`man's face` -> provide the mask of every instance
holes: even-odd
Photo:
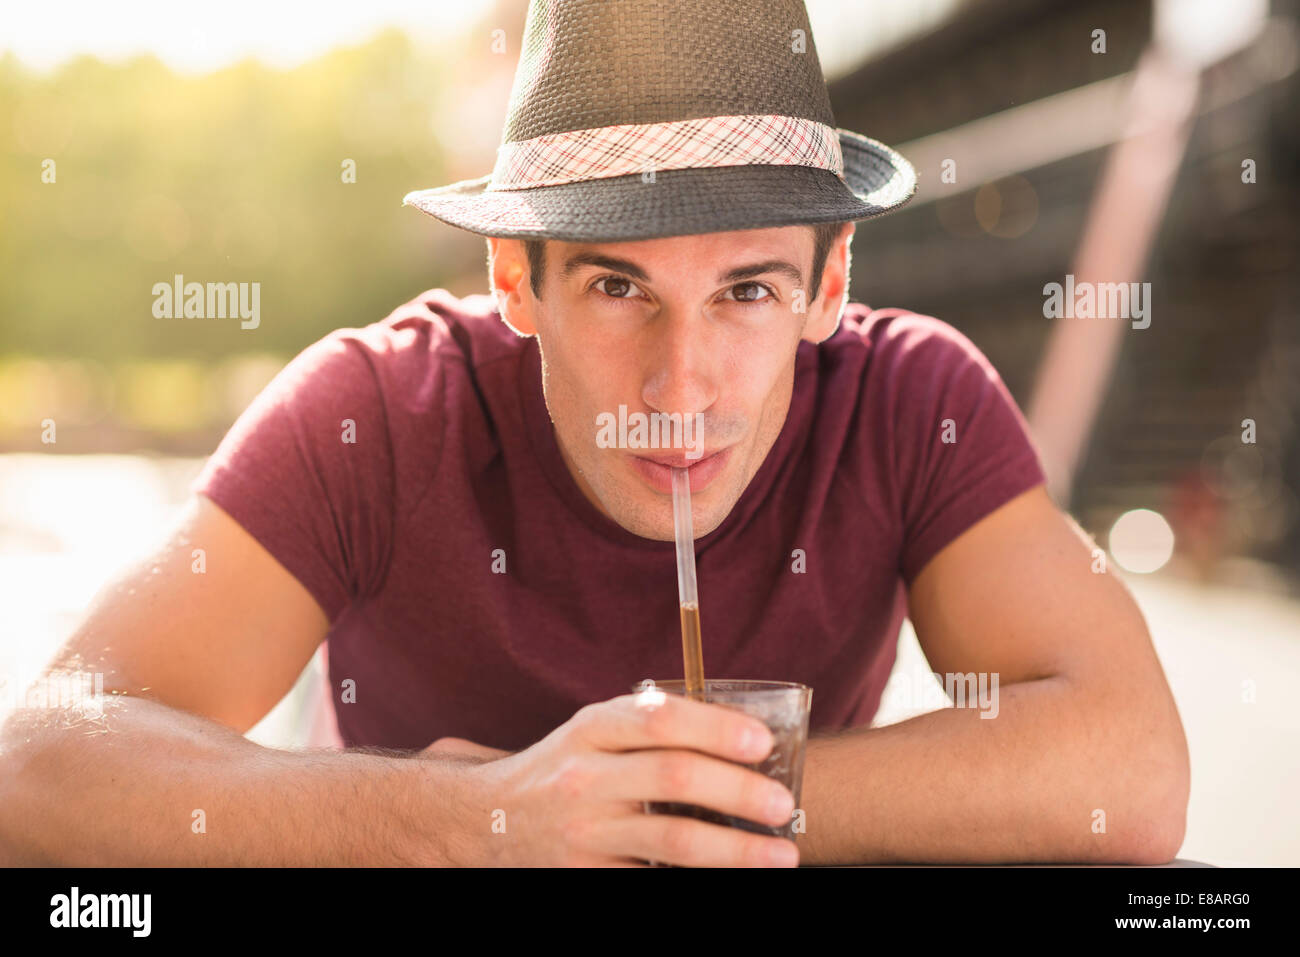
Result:
[[[546,401],[566,465],[587,498],[602,512],[633,533],[656,541],[674,539],[670,467],[670,461],[689,467],[695,535],[706,535],[723,521],[758,470],[782,428],[790,403],[797,346],[801,338],[818,343],[836,329],[846,285],[847,242],[832,245],[816,301],[809,302],[814,235],[807,225],[592,245],[548,240],[541,300],[532,295],[522,241],[491,239],[493,281],[502,315],[518,332],[538,336]]]

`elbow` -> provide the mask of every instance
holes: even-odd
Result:
[[[26,862],[21,859],[17,845],[18,832],[15,791],[17,786],[17,761],[12,748],[0,744],[0,867],[6,868],[25,865]]]
[[[1184,840],[1186,825],[1186,801],[1181,806],[1172,804],[1147,811],[1131,834],[1127,843],[1128,850],[1124,855],[1125,863],[1137,865],[1154,865],[1167,864],[1176,858]]]
[[[1142,865],[1166,864],[1176,858],[1185,838],[1190,789],[1190,765],[1188,751],[1181,724],[1175,718],[1176,732],[1165,745],[1143,755],[1131,770],[1140,786],[1134,804],[1138,812],[1133,827],[1128,830],[1127,853],[1128,863]]]
[[[0,867],[31,866],[48,866],[56,862],[48,859],[42,848],[41,839],[47,811],[59,800],[58,786],[49,773],[50,762],[41,751],[49,738],[46,733],[53,723],[47,711],[20,709],[0,718]],[[57,734],[57,724],[52,731]]]

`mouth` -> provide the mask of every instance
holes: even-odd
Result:
[[[630,454],[631,464],[645,482],[658,492],[672,494],[672,468],[686,468],[692,493],[703,491],[725,468],[729,460],[732,446],[704,454],[698,458],[689,458],[683,453],[650,456]]]

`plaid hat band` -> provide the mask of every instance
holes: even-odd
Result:
[[[661,123],[627,124],[549,134],[501,145],[487,192],[520,190],[656,171],[753,165],[806,166],[827,170],[844,180],[844,161],[838,132],[827,124],[796,116],[751,114],[700,118]]]

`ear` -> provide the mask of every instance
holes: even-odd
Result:
[[[522,240],[488,237],[488,268],[493,295],[502,319],[520,336],[536,335],[537,331],[533,311],[537,305],[529,284],[529,270]]]
[[[847,299],[851,263],[850,244],[855,231],[855,224],[851,221],[845,224],[838,238],[833,242],[828,254],[817,299],[808,305],[808,313],[801,338],[816,343],[822,342],[837,330]]]

